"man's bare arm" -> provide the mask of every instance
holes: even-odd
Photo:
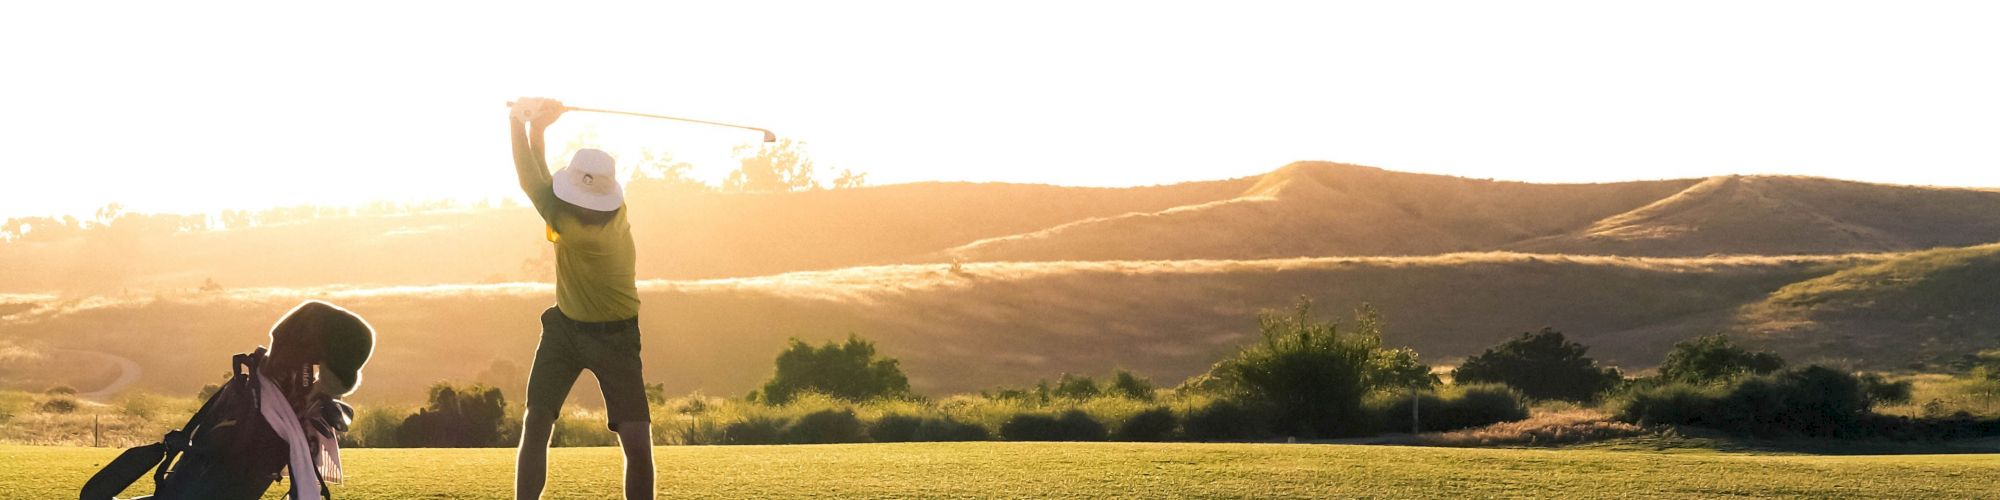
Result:
[[[536,210],[547,220],[557,207],[552,185],[552,178],[544,157],[543,137],[546,125],[525,123],[523,121],[510,116],[510,131],[514,160],[521,188],[527,194]]]

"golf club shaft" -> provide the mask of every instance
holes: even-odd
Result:
[[[662,115],[583,107],[565,106],[564,111],[569,112],[587,112],[613,114],[670,120],[758,131],[764,134],[763,142],[776,142],[776,135],[768,129],[696,119],[677,117]],[[513,102],[509,102],[510,107]]]

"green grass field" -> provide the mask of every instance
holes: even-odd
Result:
[[[1253,444],[983,443],[693,447],[663,447],[656,450],[661,498],[869,497],[906,498],[1059,497],[1068,498],[1185,497],[1417,497],[1710,498],[1735,496],[1961,498],[1993,497],[2000,482],[2000,455],[1827,456],[1568,450],[1476,449],[1381,446]],[[359,449],[346,451],[349,483],[335,487],[337,499],[505,498],[511,495],[512,449],[439,450]],[[65,498],[116,451],[99,448],[0,446],[0,498]],[[619,457],[613,448],[554,449],[549,498],[612,498],[618,493]],[[144,481],[125,494],[138,495],[151,485]]]

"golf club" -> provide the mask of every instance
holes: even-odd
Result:
[[[776,142],[776,136],[771,130],[761,128],[703,120],[652,114],[593,108],[587,108],[571,106],[564,106],[564,112],[588,112],[623,115],[640,117],[662,119],[710,125],[758,131],[763,133],[763,142],[768,143]],[[508,107],[512,106],[514,102],[508,101]]]

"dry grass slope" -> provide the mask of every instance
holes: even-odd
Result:
[[[1418,347],[1433,363],[1465,355],[1523,331],[1554,324],[1594,347],[1593,355],[1629,366],[1649,366],[1674,341],[1718,328],[1728,312],[1792,283],[1881,258],[1876,256],[1682,259],[1547,256],[1518,254],[1456,254],[1430,257],[965,264],[956,273],[946,265],[901,265],[735,279],[644,282],[642,318],[649,380],[664,382],[670,390],[733,394],[748,390],[770,373],[771,361],[790,336],[817,342],[856,333],[877,341],[884,354],[901,359],[916,389],[934,395],[1028,382],[1065,373],[1102,373],[1121,366],[1172,385],[1255,338],[1255,313],[1306,296],[1318,301],[1329,318],[1343,316],[1341,309],[1368,300],[1390,318],[1389,343]],[[552,301],[547,285],[501,284],[420,287],[268,289],[214,293],[49,301],[0,323],[0,335],[31,349],[84,348],[136,359],[147,372],[139,386],[179,395],[221,375],[228,355],[264,341],[264,332],[279,313],[305,297],[325,297],[366,315],[383,334],[363,397],[411,401],[434,379],[475,380],[498,360],[526,367],[538,334],[537,314]]]
[[[1535,252],[1667,256],[1691,256],[1715,254],[1757,254],[1764,255],[1904,251],[1946,246],[1966,246],[2000,240],[2000,193],[1979,190],[1883,185],[1803,177],[1757,177],[1729,176],[1710,178],[1679,193],[1633,211],[1607,218],[1566,234],[1522,242],[1507,248]]]
[[[1771,349],[1802,359],[1825,358],[1853,360],[1877,367],[1898,367],[1907,363],[1936,363],[2000,344],[2000,271],[2000,243],[1963,248],[1943,249],[1913,253],[1785,286],[1766,298],[1742,309],[1734,327]]]

